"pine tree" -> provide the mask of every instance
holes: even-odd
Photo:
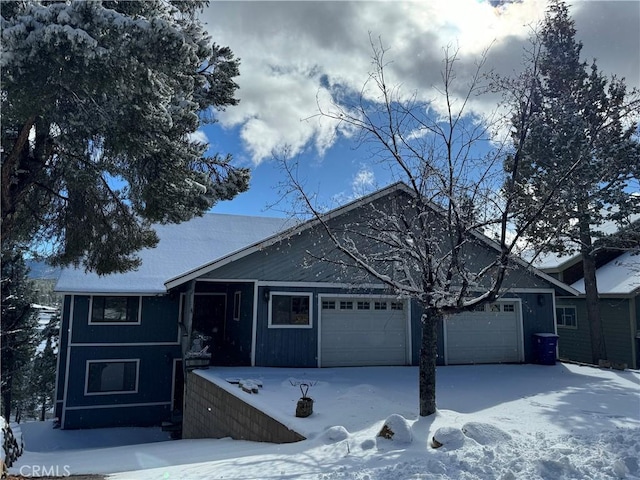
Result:
[[[22,398],[20,393],[24,391],[24,385],[31,380],[25,377],[25,370],[30,370],[38,336],[36,316],[31,306],[33,302],[32,291],[27,275],[27,269],[20,250],[4,247],[2,254],[2,299],[0,325],[0,353],[2,416],[9,421],[14,404]],[[15,399],[14,392],[18,392]]]
[[[596,255],[600,250],[615,247],[629,249],[640,247],[640,226],[631,222],[634,214],[640,213],[640,198],[637,194],[640,159],[637,124],[640,105],[637,92],[628,92],[624,80],[614,77],[607,79],[599,70],[595,61],[590,65],[580,59],[582,44],[576,38],[576,28],[563,1],[554,0],[549,7],[539,35],[533,39],[534,51],[540,52],[533,60],[528,96],[533,99],[531,122],[523,125],[514,117],[514,139],[526,138],[514,190],[517,194],[518,211],[528,218],[527,212],[539,207],[542,201],[548,202],[547,213],[532,224],[529,234],[548,251],[564,254],[582,254],[588,322],[590,326],[593,362],[606,358],[599,307],[596,277]],[[612,224],[625,231],[624,245],[617,239],[608,235],[605,226]],[[557,184],[558,178],[563,178],[562,184]],[[507,162],[507,171],[513,167]]]
[[[56,265],[79,264],[100,274],[133,269],[140,263],[134,252],[158,243],[151,223],[178,223],[207,212],[216,201],[230,199],[248,187],[248,169],[232,167],[230,156],[206,156],[207,147],[192,136],[203,123],[214,121],[214,112],[236,104],[235,94],[239,63],[229,48],[214,44],[197,17],[204,1],[32,1],[0,2],[2,33],[2,122],[1,129],[2,193],[2,239],[23,245],[44,244],[53,251],[51,261]]]

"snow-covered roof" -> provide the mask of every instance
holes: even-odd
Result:
[[[210,213],[180,224],[156,225],[155,228],[160,240],[156,248],[143,250],[138,253],[142,263],[138,270],[125,273],[100,276],[94,273],[87,273],[82,269],[71,268],[63,269],[56,286],[56,291],[68,293],[128,293],[157,294],[166,292],[165,281],[213,260],[225,256],[242,249],[287,228],[292,221],[286,219],[276,218],[219,214]]]
[[[640,254],[632,255],[631,252],[627,252],[597,269],[596,276],[597,285],[599,294],[604,295],[627,295],[640,290]],[[572,287],[584,294],[585,293],[584,278],[572,284]]]

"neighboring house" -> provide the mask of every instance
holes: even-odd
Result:
[[[596,279],[600,300],[600,308],[607,359],[612,362],[627,364],[628,368],[640,369],[640,255],[633,255],[629,252],[603,252],[596,257]],[[556,304],[556,314],[559,338],[559,358],[592,364],[590,331],[587,317],[581,255],[565,257],[547,257],[539,265],[540,269],[567,283],[580,292],[580,296],[558,297]]]
[[[56,413],[63,429],[132,424],[156,424],[183,406],[183,359],[198,334],[206,336],[212,365],[307,367],[386,365],[418,365],[422,311],[415,301],[393,295],[384,286],[340,265],[335,248],[314,219],[289,228],[288,222],[278,219],[210,214],[183,224],[158,226],[159,244],[156,249],[141,251],[142,265],[138,271],[100,277],[80,270],[64,270],[56,289],[64,293],[63,322],[58,370]],[[439,365],[534,361],[533,333],[555,332],[554,296],[578,294],[574,289],[518,261],[507,275],[502,296],[495,302],[473,312],[448,317],[439,327]],[[327,222],[336,227],[357,223],[364,216],[378,213],[408,199],[405,185],[395,184],[326,214]],[[496,245],[480,234],[469,252],[472,263],[496,257]],[[317,257],[332,257],[336,262],[317,261]]]

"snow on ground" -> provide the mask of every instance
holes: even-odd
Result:
[[[202,373],[220,381],[230,378],[258,379],[264,384],[257,396],[237,390],[237,394],[265,410],[309,438],[296,444],[278,445],[221,439],[157,441],[167,437],[156,429],[109,429],[78,431],[44,430],[41,424],[23,425],[26,452],[10,472],[19,473],[22,466],[45,465],[74,473],[104,473],[114,480],[171,479],[316,479],[320,480],[477,479],[640,479],[640,372],[613,371],[563,364],[552,366],[528,365],[499,365],[442,367],[438,369],[438,414],[417,419],[417,367],[389,367],[322,369],[213,368]],[[308,393],[315,400],[313,416],[302,419],[295,417],[295,406],[300,394],[299,387],[290,384],[302,381],[313,384]],[[390,418],[395,426],[403,424],[400,414],[412,428],[397,441],[376,437],[386,420]],[[444,445],[437,450],[430,447],[433,436]]]

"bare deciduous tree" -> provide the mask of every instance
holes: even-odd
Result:
[[[290,190],[315,218],[334,247],[333,252],[308,252],[311,256],[362,272],[366,278],[383,284],[399,296],[415,299],[422,307],[422,331],[419,367],[420,416],[426,416],[436,412],[435,377],[437,350],[437,326],[444,316],[471,310],[495,299],[502,293],[503,282],[514,259],[514,253],[532,219],[542,214],[547,202],[542,201],[529,220],[518,224],[518,230],[512,230],[513,203],[511,186],[519,174],[520,150],[526,136],[495,144],[494,131],[501,119],[496,116],[482,118],[471,110],[472,100],[485,90],[483,70],[485,56],[478,64],[462,95],[455,68],[459,61],[456,51],[445,50],[440,97],[433,101],[421,101],[417,94],[403,97],[401,89],[389,85],[385,77],[385,48],[373,43],[373,69],[355,104],[346,106],[335,104],[328,110],[320,110],[320,115],[356,132],[361,146],[366,145],[372,147],[372,161],[384,162],[400,185],[402,193],[385,206],[370,202],[353,220],[336,222],[315,204],[315,198],[297,174],[296,159],[282,161]],[[519,121],[526,133],[532,103],[525,90],[520,90]],[[512,169],[507,174],[502,166],[507,158]],[[486,255],[478,255],[478,246]]]

